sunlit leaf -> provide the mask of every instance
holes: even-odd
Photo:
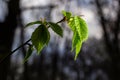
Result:
[[[38,54],[39,54],[41,50],[46,46],[44,45],[47,45],[50,39],[50,35],[47,28],[45,27],[47,26],[41,25],[39,27],[38,25],[38,29],[37,27],[34,32],[32,34],[31,39],[33,46],[35,46],[36,49]]]
[[[62,13],[66,18],[68,21],[71,17],[73,15],[69,12],[67,12],[63,10]]]
[[[68,24],[71,30],[74,32],[76,31],[75,20],[73,16],[72,19],[71,17],[68,21]]]
[[[76,45],[80,42],[80,38],[77,32],[74,32],[72,39],[72,52],[76,47]]]
[[[80,40],[76,45],[76,53],[74,59],[75,60],[76,60],[79,54],[81,49],[82,43]]]
[[[35,24],[42,24],[42,22],[40,21],[36,21],[28,23],[25,27],[31,26]]]
[[[78,33],[80,37],[80,39],[83,43],[86,39],[87,41],[88,35],[88,30],[86,22],[81,18],[78,16],[73,17],[75,18],[75,22],[76,30]]]
[[[80,53],[80,48],[81,50],[82,43],[80,39],[80,37],[77,32],[74,32],[72,40],[72,52],[75,48],[75,52],[76,51],[74,59],[76,60],[79,53]]]
[[[61,27],[57,24],[52,22],[48,22],[49,25],[55,33],[62,37],[63,37],[63,31]]]
[[[27,52],[23,62],[24,63],[29,59],[33,51],[33,47],[34,46],[30,45]]]
[[[88,36],[88,28],[86,23],[81,17],[77,16],[71,16],[73,17],[69,17],[68,21],[67,19],[68,25],[69,25],[71,30],[73,31],[72,44],[72,52],[75,48],[75,61],[81,49],[82,43],[87,40]],[[66,13],[68,12],[64,12],[65,17],[67,14]]]

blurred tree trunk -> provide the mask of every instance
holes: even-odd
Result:
[[[58,69],[57,64],[58,66],[57,62],[58,64],[58,56],[57,51],[55,51],[52,58],[52,73],[51,80],[56,80],[57,78],[58,73]]]
[[[110,80],[120,80],[120,75],[119,77],[120,73],[120,57],[119,38],[118,38],[120,30],[120,0],[115,0],[118,1],[118,6],[117,8],[118,10],[116,14],[116,19],[114,21],[106,19],[104,14],[103,11],[102,4],[100,0],[95,0],[96,5],[99,18],[100,18],[100,23],[104,32],[103,36],[106,44],[107,51],[110,57],[111,61],[110,65],[108,65],[110,66],[105,69],[107,69],[106,72],[107,73]],[[110,37],[112,33],[113,38],[111,39]],[[113,24],[114,25],[111,25],[111,21]]]
[[[24,69],[23,76],[23,80],[29,80],[28,67],[28,62],[24,63]],[[19,24],[21,28],[21,44],[24,44],[24,28],[21,21],[22,21],[20,17],[18,18],[20,18],[19,22],[20,20],[20,24]],[[21,48],[22,54],[23,52],[23,56],[24,58],[26,54],[26,50],[24,46]]]
[[[10,53],[13,40],[15,28],[17,27],[17,15],[19,12],[19,0],[9,0],[8,5],[8,12],[9,12],[4,22],[2,23],[0,23],[0,39],[1,37],[0,42],[0,62],[3,58],[4,57],[9,53]],[[10,66],[10,57],[7,57],[5,60],[0,63],[0,80],[7,80],[8,71]]]
[[[38,70],[39,80],[46,80],[45,71],[45,64],[44,66],[45,60],[44,62],[45,58],[45,56],[42,51],[40,56],[39,60],[40,58],[38,65]]]
[[[24,27],[22,22],[21,15],[22,12],[19,8],[19,12],[18,17],[19,15],[18,20],[19,21],[18,24],[19,26],[21,31],[20,36],[21,45],[22,44],[24,44],[25,37],[24,34]],[[24,64],[24,69],[23,76],[23,80],[29,80],[29,76],[27,75],[29,75],[28,70],[28,62],[27,62],[25,63]],[[21,50],[23,57],[23,59],[26,55],[26,48],[23,46],[21,49]]]

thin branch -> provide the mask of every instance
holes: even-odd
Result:
[[[29,44],[28,42],[32,40],[30,39],[28,40],[23,44],[18,47],[6,55],[0,62],[1,63],[8,57],[18,50],[19,49],[26,45],[26,44],[30,45]],[[64,18],[57,22],[55,23],[57,24],[62,22],[65,21],[65,16]],[[49,26],[48,27],[49,29]]]
[[[31,41],[31,39],[28,40],[23,44],[18,47],[6,55],[0,62],[1,63],[7,58],[19,49],[23,47],[24,45],[29,44],[27,43]]]
[[[55,23],[57,23],[57,24],[65,21],[66,19],[66,17],[62,17],[64,18],[59,21]]]
[[[62,17],[64,18],[59,21],[55,23],[57,24],[65,21],[65,17]],[[49,28],[50,28],[50,26],[46,27]]]

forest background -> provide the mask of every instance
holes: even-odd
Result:
[[[4,61],[0,63],[0,80],[120,80],[120,75],[119,77],[120,71],[120,0],[33,0],[1,0],[0,3],[0,60],[8,53],[12,50],[13,50],[21,44],[22,44],[27,40],[29,39],[31,34],[36,27],[37,26],[35,26],[31,28],[24,28],[25,25],[29,22],[33,21],[40,20],[40,18],[45,18],[49,21],[57,22],[58,21],[63,17],[61,13],[62,10],[70,11],[71,12],[78,15],[83,15],[82,17],[84,18],[88,25],[89,31],[89,39],[83,44],[82,49],[77,60],[75,62],[74,59],[74,53],[71,53],[71,39],[72,33],[69,29],[66,24],[61,23],[61,25],[64,29],[64,38],[60,38],[60,37],[56,35],[51,31],[51,38],[50,42],[48,46],[44,48],[39,56],[35,54],[36,52],[35,50],[32,56],[27,63],[23,64],[22,61],[26,53],[26,47],[23,47],[19,50],[9,57]]]

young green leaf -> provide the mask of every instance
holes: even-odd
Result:
[[[25,27],[31,26],[35,24],[42,24],[42,22],[40,21],[36,21],[28,23]]]
[[[81,39],[80,41],[80,37],[77,32],[74,32],[72,40],[72,52],[75,48],[76,53],[75,54],[74,60],[76,60],[81,48],[82,44]]]
[[[68,20],[68,24],[71,30],[74,32],[76,31],[75,22],[74,17],[72,17]]]
[[[88,36],[88,30],[86,22],[81,18],[78,16],[77,16],[70,18],[70,20],[68,22],[68,26],[69,24],[70,28],[73,32],[77,32],[79,35],[82,41],[83,41],[87,40]]]
[[[72,42],[72,52],[76,47],[76,45],[80,42],[80,38],[77,32],[75,32],[73,33]]]
[[[39,54],[42,49],[43,49],[45,45],[47,45],[50,39],[50,34],[47,28],[45,27],[47,26],[41,25],[39,27],[38,25],[38,29],[37,27],[34,32],[32,34],[31,39],[33,46],[35,46],[36,49],[38,54]]]
[[[24,64],[27,60],[28,60],[31,55],[33,51],[33,47],[34,46],[30,45],[27,52],[25,57],[23,61]]]
[[[66,18],[68,21],[71,17],[73,15],[69,12],[67,12],[63,10],[62,13]]]
[[[76,60],[81,49],[82,43],[80,40],[76,45],[76,53],[74,59],[75,60]]]
[[[62,37],[63,37],[63,31],[61,27],[57,24],[52,22],[48,22],[48,24],[52,29],[55,33]]]
[[[74,18],[75,22],[76,30],[78,33],[82,42],[86,41],[88,37],[88,30],[86,22],[81,18],[79,16],[75,16]]]
[[[66,11],[62,12],[64,15],[65,16],[69,15],[67,16],[69,16],[67,21],[69,26],[70,26],[70,28],[73,32],[72,45],[72,52],[75,48],[75,61],[79,53],[83,42],[87,40],[88,36],[88,30],[86,22],[81,18],[78,16],[72,16],[72,17],[68,14],[66,14],[70,12],[64,12]]]

